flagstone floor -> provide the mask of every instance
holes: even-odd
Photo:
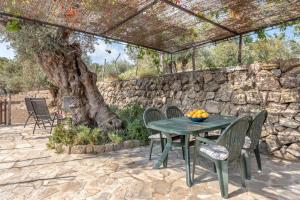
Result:
[[[197,168],[195,184],[190,188],[186,187],[185,180],[184,163],[179,150],[173,150],[169,157],[168,169],[152,170],[153,161],[147,161],[148,147],[143,147],[100,155],[75,155],[57,154],[46,148],[47,133],[37,131],[36,135],[31,134],[32,127],[13,126],[11,127],[0,127],[0,200],[7,200],[30,199],[34,200],[45,199],[89,199],[140,200],[153,199],[170,200],[221,199],[216,174],[212,172],[212,167],[207,161],[201,160]],[[263,156],[263,173],[257,173],[253,164],[253,180],[247,182],[247,188],[241,188],[238,170],[233,165],[230,169],[230,176],[229,195],[230,199],[260,200],[269,199],[295,200],[300,199],[300,163],[284,161],[274,158]],[[159,153],[158,147],[155,151]],[[154,160],[158,157],[154,156]]]

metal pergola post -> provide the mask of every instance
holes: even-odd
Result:
[[[242,41],[243,43],[242,39],[242,35],[239,35],[239,40],[238,55],[238,63],[241,64],[242,64]]]

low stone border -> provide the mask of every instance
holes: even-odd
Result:
[[[141,142],[138,140],[128,140],[121,143],[112,143],[100,145],[90,145],[92,144],[86,145],[82,145],[68,146],[61,144],[56,144],[55,147],[56,153],[78,154],[100,154],[102,153],[116,151],[124,149],[128,149],[137,147],[141,146]]]

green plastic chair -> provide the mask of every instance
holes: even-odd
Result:
[[[268,113],[264,110],[254,116],[246,136],[245,141],[245,142],[242,153],[244,161],[246,165],[246,177],[249,181],[251,178],[251,154],[253,151],[256,158],[259,173],[262,170],[260,154],[259,147],[259,141],[261,136],[262,128],[262,127],[266,120]]]
[[[166,142],[166,137],[161,134],[161,132],[151,129],[148,128],[148,124],[151,122],[165,119],[165,117],[163,113],[158,109],[154,108],[150,107],[152,108],[147,108],[144,112],[143,117],[144,123],[149,132],[150,136],[149,137],[150,141],[150,145],[149,160],[151,160],[152,152],[154,143],[156,142],[160,142],[162,151],[163,151],[164,147],[164,145]]]
[[[228,198],[228,163],[230,162],[237,161],[239,164],[242,181],[242,184],[245,188],[245,173],[246,167],[241,152],[243,147],[246,134],[248,129],[250,125],[251,117],[241,117],[236,120],[229,125],[222,133],[220,137],[215,141],[207,139],[208,138],[198,137],[196,139],[192,176],[192,180],[194,180],[195,169],[195,165],[197,161],[197,154],[199,154],[210,160],[214,162],[218,176],[221,193],[223,198]]]
[[[168,106],[165,111],[166,118],[169,119],[175,118],[182,117],[184,116],[183,112],[176,106]]]

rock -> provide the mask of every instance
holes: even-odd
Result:
[[[221,115],[230,115],[230,103],[222,103],[220,107],[221,111]]]
[[[299,113],[294,117],[296,121],[300,122],[300,113]]]
[[[206,100],[209,100],[214,99],[215,95],[215,92],[207,92],[206,95]]]
[[[292,69],[297,66],[300,66],[300,59],[298,58],[294,58],[292,59],[284,60],[280,62],[280,68],[282,72],[286,72]]]
[[[279,69],[273,69],[271,70],[272,74],[274,74],[278,79],[281,75],[281,70]]]
[[[236,89],[249,90],[254,88],[254,77],[249,75],[242,71],[237,71],[228,75],[229,82],[232,84],[232,89]]]
[[[298,160],[298,158],[294,156],[288,152],[287,152],[285,148],[287,147],[284,147],[281,149],[273,152],[273,154],[276,158],[277,157],[289,160],[294,160],[292,161]]]
[[[276,150],[280,149],[281,146],[276,135],[271,135],[267,137],[265,141],[266,141],[267,147],[269,152],[272,152]]]
[[[86,152],[86,145],[74,145],[76,146],[72,146],[71,149],[71,154],[85,154]]]
[[[261,69],[263,70],[267,70],[278,69],[280,67],[278,63],[265,63],[261,64]]]
[[[171,89],[175,91],[180,91],[181,90],[181,86],[180,82],[175,82],[170,86],[170,90]]]
[[[284,111],[287,107],[288,106],[284,104],[274,103],[269,103],[266,109],[267,109],[268,113],[273,114],[277,114],[277,115]]]
[[[227,81],[227,77],[225,72],[222,72],[218,71],[215,76],[215,79],[218,84],[222,84],[226,82]]]
[[[280,122],[279,121],[279,116],[277,115],[268,114],[267,121],[265,122],[269,122],[272,123],[272,124]]]
[[[287,128],[283,126],[282,127],[279,123],[275,123],[277,124],[274,124],[274,127],[276,131],[281,132],[285,130]]]
[[[206,83],[210,82],[213,78],[213,77],[212,73],[208,72],[203,75],[204,81],[204,83]]]
[[[132,140],[128,140],[123,142],[124,149],[127,149],[135,147],[135,145],[133,141]]]
[[[93,146],[94,145],[87,145],[86,148],[86,153],[89,154],[94,153]]]
[[[251,74],[256,74],[262,69],[260,64],[256,63],[252,64],[251,63],[248,67],[248,72]]]
[[[280,79],[280,84],[281,82],[282,87],[287,88],[294,88],[299,87],[300,83],[300,74],[288,73],[284,74]],[[294,70],[290,71],[291,72]]]
[[[205,111],[206,109],[208,113],[215,113],[215,114],[220,112],[219,107],[219,103],[215,101],[210,100],[206,102],[205,107]]]
[[[300,142],[300,132],[297,130],[291,128],[287,128],[287,129],[281,132],[278,132],[278,138],[281,144],[288,144],[293,143]]]
[[[246,101],[246,97],[245,93],[241,90],[236,90],[238,91],[234,91],[232,96],[231,99],[232,103],[240,105],[243,105],[247,103]]]
[[[283,111],[282,114],[284,117],[291,119],[296,116],[297,113],[300,112],[300,104],[296,103],[290,103],[286,110]]]
[[[55,152],[58,153],[63,153],[64,152],[63,145],[64,144],[55,144]]]
[[[71,146],[63,145],[62,144],[63,152],[69,154],[71,153]]]
[[[286,89],[281,91],[281,97],[280,102],[282,103],[286,103],[299,102],[300,100],[300,94],[299,90],[295,89]]]
[[[280,89],[280,85],[278,80],[277,79],[271,72],[265,70],[261,70],[256,76],[256,84],[259,89],[265,91],[275,91],[279,89]]]
[[[93,145],[93,148],[94,152],[98,154],[106,152],[105,151],[105,145]]]
[[[252,91],[247,91],[245,92],[246,96],[246,99],[247,103],[252,104],[260,104],[261,100],[259,99],[261,99],[257,91],[250,90]]]
[[[123,143],[114,143],[113,146],[113,150],[116,151],[123,149]]]
[[[108,144],[105,144],[105,152],[109,152],[114,151],[114,144],[112,143]]]
[[[300,126],[300,123],[292,119],[286,118],[281,117],[279,120],[279,124],[286,127],[293,128],[295,129],[296,128],[299,126]]]
[[[300,143],[294,143],[292,144],[288,147],[286,151],[293,155],[294,156],[300,158]]]
[[[132,140],[133,145],[134,147],[138,147],[141,146],[141,142],[138,140]]]
[[[204,91],[209,92],[216,92],[220,87],[221,86],[214,81],[211,81],[211,82],[204,84]]]
[[[221,85],[220,89],[217,91],[216,96],[216,100],[219,101],[227,102],[230,101],[233,91],[228,85],[229,84],[223,84],[225,85]]]
[[[280,92],[271,92],[271,90],[268,94],[268,96],[267,100],[271,102],[278,102],[276,103],[280,102],[281,94]]]

